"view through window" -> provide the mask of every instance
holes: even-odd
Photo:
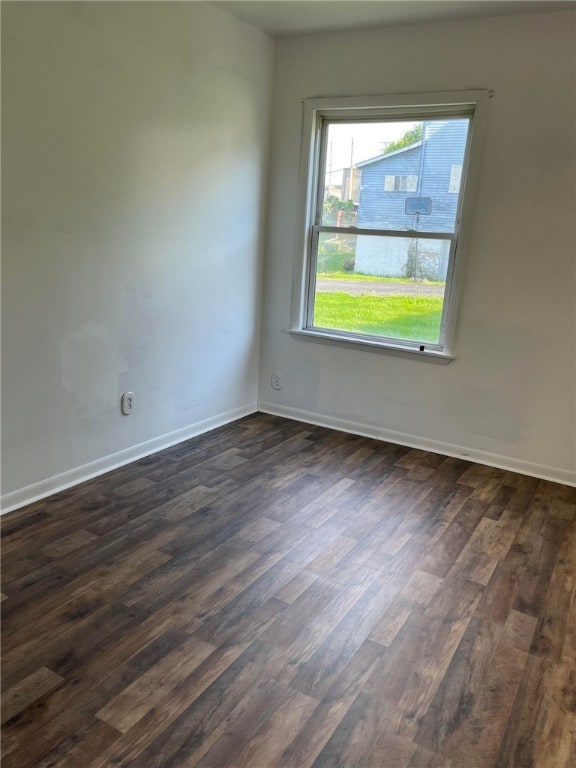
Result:
[[[341,120],[323,119],[318,163],[319,185],[312,237],[307,318],[307,327],[441,348],[447,296],[457,238],[461,191],[471,120],[469,115],[440,115],[429,119]]]

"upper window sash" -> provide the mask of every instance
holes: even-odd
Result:
[[[453,225],[449,232],[457,233],[459,228],[472,133],[474,118],[474,107],[469,103],[456,108],[445,104],[425,113],[420,110],[416,118],[408,111],[397,111],[393,117],[388,113],[383,117],[373,118],[374,123],[397,122],[403,118],[418,119],[424,122],[465,118],[469,120],[463,154],[463,161],[458,179],[457,202]],[[319,129],[316,150],[312,160],[318,171],[312,218],[312,223],[317,226],[323,226],[323,208],[325,196],[325,182],[328,158],[328,131],[331,125],[339,123],[370,122],[364,115],[364,110],[357,116],[348,112],[346,117],[334,118],[331,110],[320,110],[317,117]],[[382,187],[377,193],[384,195],[389,192],[401,195],[416,194],[421,174],[401,173],[385,174],[382,183]],[[403,231],[432,232],[440,233],[425,217],[420,222],[421,227],[408,227]],[[385,231],[394,227],[372,226],[371,229]],[[365,226],[357,225],[360,232],[365,233]],[[394,188],[390,189],[390,179],[394,179]],[[431,141],[433,137],[428,137],[426,144]],[[382,159],[387,158],[383,152]]]

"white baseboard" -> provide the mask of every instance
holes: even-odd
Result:
[[[253,413],[257,410],[256,403],[252,403],[216,415],[185,427],[130,447],[19,489],[0,496],[0,514],[4,514],[76,485],[169,447]]]
[[[576,473],[566,470],[530,462],[494,453],[421,437],[384,428],[290,407],[264,402],[258,402],[258,410],[268,414],[280,416],[316,425],[385,441],[482,464],[571,486],[576,486]]]
[[[0,514],[4,514],[76,485],[201,434],[258,411],[355,434],[487,465],[576,487],[576,475],[569,471],[484,451],[442,442],[358,422],[294,408],[265,402],[238,407],[172,432],[144,442],[3,495],[0,499]]]

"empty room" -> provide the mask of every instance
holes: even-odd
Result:
[[[12,768],[572,768],[576,763],[576,8],[573,2],[293,0],[51,2],[1,1],[2,19],[2,582],[2,765]]]

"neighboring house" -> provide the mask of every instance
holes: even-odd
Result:
[[[362,173],[357,227],[426,231],[454,231],[468,124],[468,119],[453,119],[423,123],[423,140],[402,148],[359,163],[355,166]],[[413,253],[416,246],[413,239],[358,237],[355,264],[355,272],[386,276],[402,276],[406,274],[410,247]],[[448,264],[449,242],[437,240],[420,240],[417,245],[420,264],[420,276],[432,279],[445,279]]]

